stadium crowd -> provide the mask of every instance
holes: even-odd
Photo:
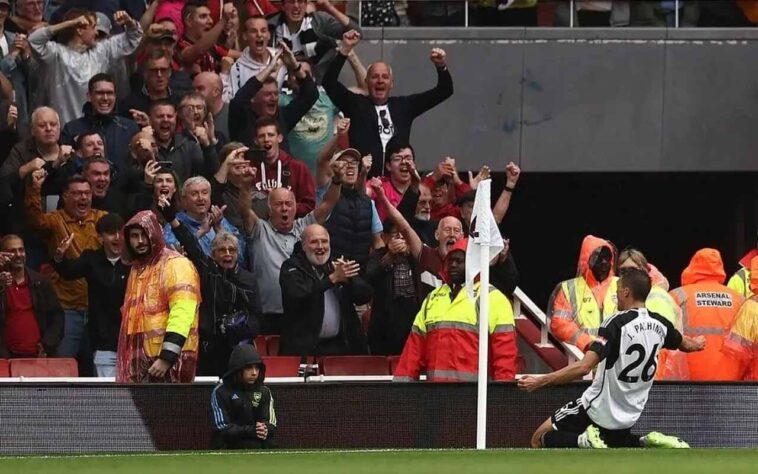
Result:
[[[197,375],[259,377],[243,371],[260,360],[254,352],[231,353],[262,335],[281,335],[279,355],[308,356],[373,354],[401,356],[395,380],[413,380],[423,373],[433,381],[465,381],[477,378],[478,305],[464,290],[466,250],[476,187],[491,174],[487,165],[464,179],[453,158],[445,157],[427,174],[419,172],[410,138],[413,121],[451,96],[455,88],[444,49],[432,49],[429,58],[438,80],[429,90],[408,96],[393,95],[393,69],[382,61],[365,66],[354,50],[362,35],[357,21],[327,0],[212,2],[157,0],[136,11],[113,10],[110,2],[65,2],[58,6],[37,0],[18,0],[12,14],[8,0],[0,0],[0,120],[2,128],[0,276],[0,358],[77,357],[81,375],[114,376],[121,382],[190,382]],[[707,350],[696,354],[664,353],[658,376],[689,380],[738,380],[757,376],[758,318],[754,293],[758,284],[758,246],[740,262],[743,268],[724,285],[726,275],[717,249],[699,250],[682,274],[682,287],[670,290],[667,279],[636,249],[617,251],[612,242],[588,235],[581,248],[576,278],[558,284],[547,307],[553,336],[585,350],[593,343],[603,320],[616,312],[617,272],[628,265],[647,271],[654,283],[646,304],[686,333],[707,336]],[[512,297],[519,278],[507,239],[501,253],[491,262],[490,373],[495,380],[513,380],[518,357]],[[521,172],[514,163],[493,163],[507,178],[491,209],[497,224],[503,222]],[[348,62],[356,85],[345,86],[338,77]]]

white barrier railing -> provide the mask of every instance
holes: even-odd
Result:
[[[520,288],[516,288],[513,295],[513,303],[514,315],[517,317],[521,316],[522,309],[524,309],[532,316],[531,320],[535,320],[540,324],[541,338],[538,347],[553,347],[556,345],[549,341],[548,334],[549,323],[546,315]],[[567,356],[569,364],[574,362],[583,358],[583,354],[576,346],[559,341],[559,346]]]

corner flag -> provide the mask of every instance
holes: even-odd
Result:
[[[479,333],[478,356],[477,401],[477,433],[476,448],[480,450],[486,448],[486,427],[489,335],[489,268],[491,260],[504,248],[503,241],[490,206],[491,179],[487,179],[480,182],[477,188],[471,222],[469,226],[469,239],[466,255],[466,289],[470,298],[474,298],[474,279],[480,274],[480,286],[478,312]]]
[[[498,254],[503,250],[504,244],[498,226],[491,209],[491,178],[480,182],[477,187],[471,221],[469,225],[469,241],[466,256],[466,287],[469,297],[474,298],[474,280],[480,273],[485,261],[482,254],[487,254],[486,265]],[[481,282],[483,286],[489,282]]]

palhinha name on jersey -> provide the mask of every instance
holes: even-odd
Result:
[[[633,327],[637,333],[649,331],[653,331],[657,333],[661,338],[665,339],[665,334],[663,326],[658,323],[654,321],[645,322],[634,324]]]
[[[733,307],[733,302],[731,296],[727,293],[723,292],[697,292],[695,295],[695,302],[697,307]]]

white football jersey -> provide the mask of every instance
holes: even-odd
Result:
[[[609,430],[626,429],[634,425],[643,411],[656,373],[659,354],[661,349],[678,349],[682,340],[682,336],[669,321],[656,313],[650,313],[646,308],[636,308],[616,314],[604,321],[598,332],[597,340],[591,344],[589,350],[597,353],[601,357],[592,384],[582,395],[582,403],[590,419],[598,426]]]

